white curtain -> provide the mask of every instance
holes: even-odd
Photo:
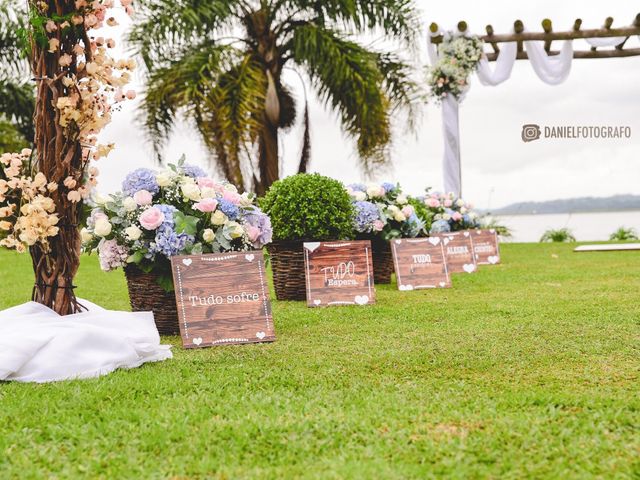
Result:
[[[516,60],[517,50],[517,42],[509,42],[501,45],[500,51],[495,62],[495,67],[492,71],[490,63],[486,57],[483,57],[478,64],[477,73],[480,82],[484,85],[491,86],[495,86],[502,83],[510,78],[513,67]]]
[[[573,57],[573,45],[571,39],[564,42],[559,54],[552,56],[548,55],[544,48],[543,43],[539,41],[525,41],[524,45],[528,55],[529,60],[535,72],[540,79],[546,83],[552,85],[557,85],[565,81],[570,74]]]

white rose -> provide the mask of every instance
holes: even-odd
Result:
[[[202,198],[216,198],[216,192],[214,188],[210,187],[201,187],[201,194]]]
[[[245,193],[242,194],[240,198],[240,206],[245,207],[250,207],[252,204],[252,200],[249,196],[249,194],[245,192]]]
[[[81,239],[83,243],[87,243],[91,241],[93,239],[93,235],[90,233],[88,229],[84,228],[83,227],[80,233],[81,235]]]
[[[367,195],[371,198],[382,197],[385,193],[384,188],[378,185],[373,184],[369,184],[367,187],[367,192],[366,190]]]
[[[197,185],[190,183],[186,183],[181,186],[181,190],[184,196],[190,200],[197,201],[201,199],[201,193],[200,189]]]
[[[226,224],[224,228],[227,228],[232,239],[236,239],[241,237],[244,233],[244,230],[240,224],[236,222],[233,221]]]
[[[123,201],[123,205],[124,209],[128,212],[131,212],[137,209],[138,206],[136,201],[131,197],[126,197]]]
[[[353,194],[353,198],[357,201],[362,201],[366,200],[366,194],[363,192],[359,191],[355,191]]]
[[[464,200],[463,199],[459,199],[456,201],[456,205],[459,207],[463,207],[465,204]]]
[[[171,184],[174,177],[174,173],[170,171],[166,170],[165,170],[161,172],[159,172],[156,176],[156,180],[157,184],[161,187],[165,187],[170,185]]]
[[[397,197],[397,202],[402,205],[407,204],[408,202],[408,200],[406,196],[402,194]]]
[[[218,210],[217,210],[212,214],[211,219],[211,223],[214,225],[222,225],[227,221],[227,217],[222,211]]]
[[[224,185],[225,190],[228,191],[235,193],[237,193],[237,188],[232,184],[228,183]]]
[[[447,221],[451,219],[451,216],[448,214],[443,214],[442,216],[442,220],[446,220]]]
[[[393,205],[390,205],[388,208],[388,212],[393,216],[400,212],[400,210],[397,206]]]
[[[96,204],[97,205],[103,205],[113,200],[111,196],[109,195],[103,195],[99,193],[96,192],[94,195],[93,200]]]
[[[142,234],[142,230],[136,226],[132,225],[124,230],[126,236],[129,240],[134,241],[138,240],[141,236]]]
[[[467,208],[463,207],[460,208],[460,213],[463,214],[467,213]]]
[[[95,223],[94,228],[94,232],[97,236],[104,237],[108,236],[112,230],[112,226],[110,222],[106,219],[98,219]]]
[[[215,238],[215,234],[213,230],[211,229],[205,229],[203,233],[203,237],[204,241],[211,243]]]
[[[395,212],[394,219],[399,222],[403,222],[406,220],[406,216],[400,211],[396,213]]]

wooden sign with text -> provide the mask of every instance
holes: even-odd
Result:
[[[476,260],[478,265],[494,265],[500,263],[499,241],[497,233],[495,229],[491,229],[489,230],[476,230],[472,231],[472,238]]]
[[[307,302],[308,307],[319,307],[339,305],[365,305],[375,303],[375,291],[373,277],[373,267],[370,241],[318,242],[304,242],[304,249]]]
[[[451,283],[446,262],[442,239],[438,237],[424,238],[400,239],[390,241],[392,250],[396,276],[399,290],[406,291],[422,289],[451,287]]]
[[[460,231],[462,232],[444,233],[435,236],[441,238],[445,254],[447,266],[450,273],[474,273],[477,269],[477,264],[474,253],[472,237],[470,231]]]
[[[187,256],[176,256],[171,258],[181,336],[184,348],[193,348],[229,344],[238,344],[275,341],[275,332],[272,317],[263,254],[259,251]]]

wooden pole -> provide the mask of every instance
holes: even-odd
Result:
[[[542,22],[542,27],[545,33],[550,34],[552,31],[552,21],[549,19],[544,19]],[[545,40],[544,48],[547,53],[550,51],[552,40]]]
[[[640,56],[640,48],[635,48],[633,49],[611,50],[589,51],[574,51],[573,58],[578,59],[589,59],[612,58],[618,58]],[[520,60],[528,59],[528,56],[526,52],[518,52],[516,58]],[[490,61],[495,61],[497,58],[497,54],[493,53],[488,53],[486,58]],[[549,51],[550,56],[558,55],[560,51]]]
[[[494,34],[494,30],[492,26],[490,24],[486,26],[487,37],[486,38],[490,39]],[[500,47],[499,49],[498,43],[488,40],[496,54],[500,52]]]

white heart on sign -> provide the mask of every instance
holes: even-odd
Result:
[[[499,257],[497,256],[489,256],[487,259],[490,264],[497,264],[499,260]]]
[[[410,291],[414,289],[413,285],[400,285],[399,288],[400,291]]]
[[[430,243],[435,246],[439,244],[440,242],[440,238],[438,237],[431,237],[428,239],[429,243]]]
[[[190,266],[192,263],[192,259],[188,258],[187,259],[183,259],[182,262],[185,266]]]
[[[402,243],[402,240],[395,240],[395,243],[399,245],[400,244]]]
[[[320,245],[320,242],[310,242],[304,244],[305,248],[307,248],[310,252],[314,252]]]
[[[363,296],[357,295],[359,296],[355,296],[354,300],[356,304],[360,305],[364,305],[368,303],[369,301],[369,297],[366,295],[361,295]]]
[[[489,233],[493,233],[492,234],[496,232],[496,231],[497,230],[493,229],[488,230],[491,232]]]
[[[321,304],[321,300],[319,299],[317,299],[313,301],[314,305],[319,305]]]
[[[465,232],[462,234],[466,237],[468,237],[469,236],[469,232]]]
[[[252,262],[255,258],[254,254],[248,254],[246,255],[245,256],[246,260],[250,262]]]
[[[443,240],[444,245],[446,245],[450,242],[450,238],[446,237]]]
[[[198,337],[193,339],[193,344],[198,346],[202,343],[203,339],[200,337]]]
[[[265,338],[266,335],[265,332],[261,331],[256,333],[256,337],[261,340]]]
[[[440,282],[439,285],[440,287],[444,288],[446,285],[446,283],[444,282]]]
[[[468,273],[472,273],[476,270],[476,266],[473,264],[464,264],[463,266],[463,270]]]

